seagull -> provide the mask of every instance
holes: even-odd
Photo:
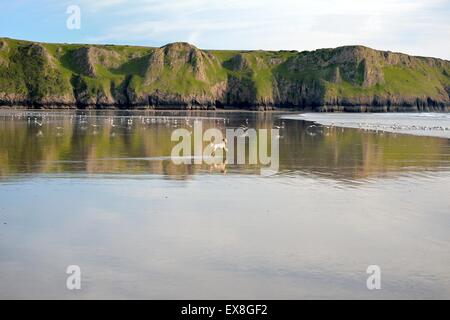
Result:
[[[239,128],[245,131],[247,131],[248,130],[248,126],[247,126],[243,124],[241,124]]]
[[[57,137],[61,137],[63,134],[63,128],[61,127],[56,127],[56,132],[57,130],[56,135]]]
[[[285,127],[285,122],[283,121],[282,120],[281,125],[275,125],[274,128],[277,129],[284,129]]]
[[[34,123],[41,127],[42,127],[43,123],[43,121],[39,122],[38,121],[36,117],[34,120]]]
[[[248,136],[248,129],[250,128],[246,127],[248,126],[242,125],[238,128],[240,129],[244,132],[240,135],[240,137],[244,137]]]

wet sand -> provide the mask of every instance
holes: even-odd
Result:
[[[386,132],[445,138],[450,138],[450,114],[446,113],[354,113],[305,113],[303,114],[282,116],[285,119],[311,121],[326,126],[332,126],[365,130],[370,130],[378,132]]]

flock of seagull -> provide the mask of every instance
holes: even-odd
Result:
[[[227,127],[230,123],[230,118],[207,118],[193,117],[171,116],[101,116],[93,117],[82,114],[72,114],[67,116],[69,123],[76,123],[78,128],[82,131],[92,128],[94,136],[99,132],[96,130],[103,126],[114,128],[119,128],[131,130],[136,125],[141,124],[144,129],[148,126],[153,125],[163,125],[167,127],[178,128],[178,127],[193,128],[194,123],[202,120],[213,121],[217,127]],[[10,118],[21,120],[26,119],[29,126],[33,126],[39,128],[36,136],[42,136],[43,134],[41,129],[45,126],[55,121],[61,121],[61,115],[56,116],[51,113],[40,113],[38,114],[19,112],[16,114],[12,114]],[[63,135],[64,127],[60,126],[56,126],[56,135],[59,136]],[[244,135],[248,129],[249,120],[245,118],[245,124],[242,124],[240,128],[244,130]],[[110,134],[115,137],[115,131]]]
[[[411,131],[415,130],[428,131],[449,131],[450,129],[449,127],[440,126],[436,126],[414,125],[403,125],[396,123],[387,125],[385,124],[378,124],[362,123],[358,123],[359,128],[361,129],[374,130],[378,131],[379,130],[383,130],[383,131],[388,129],[397,130],[404,130]]]
[[[434,125],[435,126],[419,125],[404,125],[397,123],[390,124],[372,123],[361,123],[361,122],[356,125],[352,126],[360,130],[369,131],[373,131],[377,132],[381,131],[386,132],[391,130],[400,131],[418,131],[416,130],[425,131],[450,131],[449,127]],[[343,128],[343,126],[336,125],[333,121],[330,125],[324,125],[323,128],[330,129],[335,127],[339,127]],[[316,125],[312,125],[307,128],[316,127]]]
[[[194,123],[201,120],[200,118],[175,116],[99,116],[95,118],[89,116],[84,114],[72,114],[68,116],[70,124],[74,122],[78,124],[80,130],[86,130],[90,127],[93,128],[93,134],[98,133],[97,129],[102,126],[102,122],[96,119],[103,119],[104,125],[114,128],[124,128],[130,130],[136,124],[141,124],[145,126],[157,124],[175,128],[182,127],[192,128]],[[397,131],[450,131],[450,127],[441,126],[437,125],[433,126],[419,125],[404,125],[397,123],[390,124],[372,123],[361,123],[354,124],[355,128],[366,131],[384,132],[392,130]],[[45,124],[49,124],[53,118],[56,119],[55,115],[51,113],[43,113],[35,114],[31,113],[17,112],[11,116],[18,119],[26,118],[29,126],[35,126],[41,129]],[[332,123],[327,125],[321,126],[315,124],[311,125],[306,128],[306,133],[311,136],[323,133],[323,129],[329,129],[339,127],[343,130],[342,126]],[[231,119],[225,118],[202,118],[210,121],[214,121],[216,126],[221,127],[225,127],[229,125]],[[245,119],[241,125],[237,128],[241,131],[241,137],[246,137],[249,133],[249,119]],[[280,124],[275,124],[272,128],[280,130],[285,129],[285,124],[283,120]],[[56,126],[56,135],[61,136],[64,129],[62,126]],[[39,137],[43,135],[40,129],[37,134]],[[278,138],[283,138],[279,134]],[[116,135],[113,131],[112,135]],[[95,119],[93,124],[92,119]]]
[[[201,120],[200,118],[176,116],[100,116],[96,118],[103,119],[103,124],[112,128],[120,128],[131,129],[136,124],[148,125],[157,124],[175,128],[182,127],[192,128],[194,123]],[[49,124],[56,119],[55,115],[50,113],[30,114],[19,113],[11,116],[20,120],[26,118],[29,126],[35,126],[41,129],[45,124]],[[68,118],[70,123],[75,123],[79,125],[79,129],[83,131],[91,127],[94,129],[93,133],[96,134],[98,128],[102,126],[102,121],[99,121],[93,117],[82,114],[75,115],[71,114]],[[213,120],[218,127],[225,127],[230,124],[230,118],[201,118],[205,120]],[[249,119],[245,119],[241,125],[236,129],[240,129],[242,133],[241,137],[248,137]],[[55,127],[58,136],[62,135],[64,129],[61,125]],[[283,120],[280,125],[274,125],[274,129],[280,130],[285,128],[285,123]],[[43,135],[40,129],[37,134],[39,137]],[[92,123],[92,119],[94,119],[94,123]],[[277,137],[282,138],[282,136]]]
[[[124,128],[131,129],[133,125],[139,123],[143,125],[162,124],[168,127],[176,128],[184,125],[186,127],[192,128],[195,121],[201,121],[197,118],[174,117],[166,116],[157,116],[153,117],[137,116],[110,116],[108,117],[103,117],[104,125],[114,128]],[[69,119],[69,123],[77,123],[82,131],[91,127],[96,129],[102,126],[101,121],[94,120],[94,123],[90,123],[93,118],[85,115],[70,115]],[[38,116],[27,116],[28,125],[33,125],[39,127],[39,128],[51,122],[51,116],[47,116],[46,113]],[[215,119],[217,124],[223,124],[225,125],[229,123],[229,119],[224,118],[222,119]],[[62,130],[64,127],[56,127],[57,130]]]

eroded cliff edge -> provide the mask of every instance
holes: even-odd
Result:
[[[340,110],[353,111],[439,110],[448,111],[450,106],[450,62],[442,59],[411,56],[404,54],[376,50],[361,46],[349,46],[311,51],[229,51],[201,50],[187,43],[173,43],[160,48],[102,45],[77,45],[40,43],[0,38],[0,106],[22,105],[30,107],[127,108],[207,108],[228,107],[265,110],[276,108],[308,108],[321,111]]]

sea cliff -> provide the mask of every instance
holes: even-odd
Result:
[[[410,56],[405,54],[376,50],[362,46],[349,46],[311,51],[252,51],[202,50],[187,43],[173,43],[159,48],[107,45],[54,44],[0,38],[0,106],[16,106],[58,108],[92,108],[155,109],[169,108],[192,109],[234,108],[266,110],[282,108],[305,109],[321,111],[448,111],[450,106],[450,61],[436,58]]]

